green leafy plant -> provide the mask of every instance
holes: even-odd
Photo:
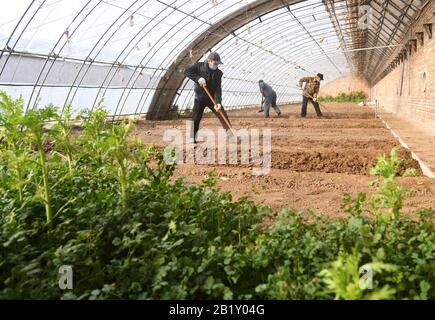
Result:
[[[129,123],[123,123],[120,125],[112,127],[109,133],[107,142],[109,147],[107,152],[112,160],[113,170],[121,188],[121,204],[123,212],[127,212],[127,204],[129,196],[129,171],[131,166],[130,157],[130,146],[128,142],[128,138],[133,128],[133,124]]]
[[[339,300],[388,300],[394,298],[395,290],[387,286],[374,290],[370,293],[370,288],[366,288],[366,284],[362,281],[361,266],[361,255],[354,249],[351,255],[341,251],[336,261],[331,264],[330,268],[322,270],[319,274],[320,281],[324,283],[326,287],[326,291],[321,294],[334,294],[334,299]],[[363,268],[369,269],[374,273],[375,271],[379,277],[384,271],[391,272],[396,271],[396,267],[391,265],[377,262],[372,262],[363,266]]]
[[[68,111],[61,113],[52,107],[24,114],[21,100],[12,100],[4,94],[0,101],[1,152],[0,167],[0,299],[365,299],[435,299],[434,259],[435,237],[433,220],[435,212],[431,209],[418,212],[418,219],[412,220],[400,215],[400,201],[380,200],[373,207],[365,194],[345,196],[342,208],[347,216],[341,219],[333,219],[316,212],[301,212],[291,209],[275,213],[269,208],[255,204],[245,197],[235,201],[230,193],[221,192],[216,185],[215,173],[211,172],[201,184],[188,184],[182,179],[173,179],[175,165],[164,162],[165,157],[155,149],[129,137],[133,125],[126,123],[115,125],[107,122],[107,111],[99,107],[83,114],[83,131],[71,130],[72,121]],[[394,172],[399,160],[393,156],[379,162],[373,172],[382,176],[379,198],[390,196],[381,189],[398,187],[385,181],[397,183]],[[358,267],[368,263],[376,272],[373,291],[362,291],[357,287]],[[73,267],[74,291],[61,291],[58,285],[59,268],[65,265]],[[390,213],[394,209],[395,219],[379,219],[379,211]]]
[[[37,161],[41,173],[42,183],[42,188],[37,191],[36,198],[42,201],[45,207],[46,219],[48,224],[51,225],[53,221],[53,211],[49,181],[49,166],[45,149],[46,143],[49,143],[49,134],[45,131],[44,124],[53,119],[56,110],[50,106],[42,110],[36,109],[28,110],[26,114],[22,118],[21,123],[31,144],[34,145],[37,151]]]
[[[403,177],[418,177],[420,176],[420,172],[417,169],[413,168],[409,168],[407,169],[406,169],[403,175]]]
[[[348,94],[344,93],[341,93],[335,97],[328,95],[319,97],[319,101],[323,103],[334,103],[332,102],[341,103],[359,102],[363,102],[367,101],[367,97],[366,93],[362,91],[357,91],[359,92],[352,92]]]
[[[404,162],[397,157],[397,149],[392,149],[390,158],[387,158],[385,155],[379,156],[374,167],[370,171],[371,175],[380,175],[382,178],[378,192],[371,200],[372,210],[378,213],[385,214],[393,219],[397,219],[401,209],[402,209],[404,200],[409,193],[407,189],[402,187],[397,183],[396,178],[399,166]],[[382,211],[386,209],[386,212]]]
[[[83,118],[83,134],[79,143],[87,152],[82,153],[82,161],[91,164],[95,164],[96,166],[103,167],[105,160],[105,156],[107,153],[107,141],[111,126],[107,123],[108,113],[99,103],[95,109],[83,111],[79,118]]]
[[[76,147],[72,140],[72,130],[74,125],[73,120],[71,114],[71,105],[67,104],[61,113],[54,113],[53,117],[56,122],[52,129],[55,148],[57,149],[62,156],[66,157],[68,163],[69,171],[71,172],[75,166],[74,155],[76,151],[75,149]]]
[[[21,206],[24,200],[24,187],[26,182],[25,175],[25,166],[28,156],[22,133],[23,102],[22,99],[13,100],[8,96],[4,92],[0,91],[0,136],[1,140],[0,147],[2,153],[2,157],[1,161],[7,161],[3,163],[9,168],[10,176],[9,175],[11,189],[18,191],[18,202]]]

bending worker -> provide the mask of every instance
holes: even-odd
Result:
[[[262,109],[264,112],[264,116],[266,119],[269,118],[270,106],[271,108],[271,105],[280,117],[281,113],[280,109],[277,104],[277,95],[270,85],[269,85],[262,80],[260,80],[259,83],[260,91],[262,95],[263,99],[263,102]]]
[[[221,110],[228,119],[227,115],[222,105],[222,86],[221,84],[223,73],[219,68],[222,63],[221,59],[218,53],[212,52],[208,57],[207,61],[196,63],[185,71],[185,76],[194,81],[195,83],[195,98],[192,118],[194,126],[193,135],[190,139],[192,143],[197,143],[197,135],[204,112],[205,108],[209,107],[211,110],[220,121],[225,130],[229,130],[230,129],[218,111]],[[207,95],[203,87],[206,86],[218,104],[216,110],[213,103]]]
[[[318,118],[322,118],[322,113],[320,109],[319,103],[317,102],[317,98],[319,93],[320,87],[320,81],[324,80],[324,75],[319,73],[316,77],[307,77],[300,79],[299,84],[300,87],[303,88],[303,83],[305,83],[305,87],[303,93],[303,102],[302,106],[301,117],[304,118],[307,116],[307,110],[308,102],[311,101],[315,109]]]

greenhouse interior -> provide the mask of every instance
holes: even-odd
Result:
[[[0,34],[0,300],[151,300],[228,301],[363,300],[435,300],[435,81],[434,0],[18,0],[2,2]],[[202,309],[177,307],[165,316],[200,315]],[[267,308],[238,309],[238,315],[263,316]]]

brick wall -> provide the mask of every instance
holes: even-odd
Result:
[[[364,91],[369,97],[370,93],[370,85],[366,79],[357,76],[351,75],[346,75],[326,84],[322,85],[319,95],[320,96],[330,95],[335,97],[341,93],[345,93],[348,94],[352,92],[360,91]]]
[[[418,40],[417,51],[413,51],[406,59],[389,74],[373,87],[371,91],[371,95],[373,99],[377,99],[382,107],[403,117],[409,118],[435,126],[435,25],[434,21],[435,3],[433,0],[424,13],[412,28],[412,33],[408,34],[407,39],[416,38],[416,32],[424,32],[423,23],[434,23],[433,28],[434,33],[431,40],[426,33],[424,33],[424,42],[423,46]]]

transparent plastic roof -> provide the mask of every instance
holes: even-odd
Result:
[[[108,0],[104,1],[88,0],[43,0],[39,1],[15,0],[2,4],[0,31],[0,47],[13,44],[15,50],[43,54],[54,52],[70,58],[82,59],[89,56],[98,60],[111,62],[115,59],[124,63],[134,65],[140,63],[144,55],[153,56],[150,67],[159,65],[165,54],[188,43],[209,26],[235,10],[253,1],[227,0],[219,1],[219,5],[213,6],[210,1],[186,0],[179,1],[139,0]],[[19,20],[23,19],[17,30],[13,32]],[[152,54],[157,51],[161,52],[158,56]],[[172,58],[176,55],[177,51],[172,54]]]
[[[168,69],[181,53],[210,28],[241,10],[268,1],[238,0],[16,0],[3,2],[0,17],[0,88],[15,96],[22,95],[28,107],[52,102],[60,107],[70,101],[76,109],[91,108],[102,99],[114,115],[147,113],[159,81],[168,74]],[[280,102],[286,103],[301,99],[296,84],[299,78],[322,72],[328,82],[350,72],[360,72],[372,80],[380,71],[381,62],[393,51],[393,46],[400,41],[419,9],[412,1],[398,0],[382,1],[374,0],[370,2],[373,9],[375,27],[363,35],[355,26],[355,17],[362,2],[354,0],[309,0],[305,1],[281,1],[281,7],[259,15],[248,9],[239,29],[229,30],[222,26],[227,33],[210,50],[218,51],[224,61],[224,104],[229,107],[240,107],[259,103],[258,80],[262,79],[271,84],[278,93]],[[191,81],[185,81],[174,98],[173,103],[181,111],[192,106],[193,93]],[[354,54],[352,50],[378,46],[388,47]]]
[[[272,85],[284,101],[294,101],[300,99],[300,91],[297,86],[299,79],[305,76],[312,76],[322,72],[328,82],[342,75],[349,73],[350,69],[345,56],[339,48],[339,40],[324,6],[321,1],[306,1],[295,5],[277,10],[251,22],[223,40],[211,50],[219,52],[225,63],[222,67],[226,80],[232,80],[223,82],[224,91],[230,93],[229,105],[234,105],[259,103],[258,82],[261,79]],[[190,106],[193,102],[193,92],[187,98]],[[180,99],[182,105],[187,104]],[[184,83],[189,86],[189,80]]]

